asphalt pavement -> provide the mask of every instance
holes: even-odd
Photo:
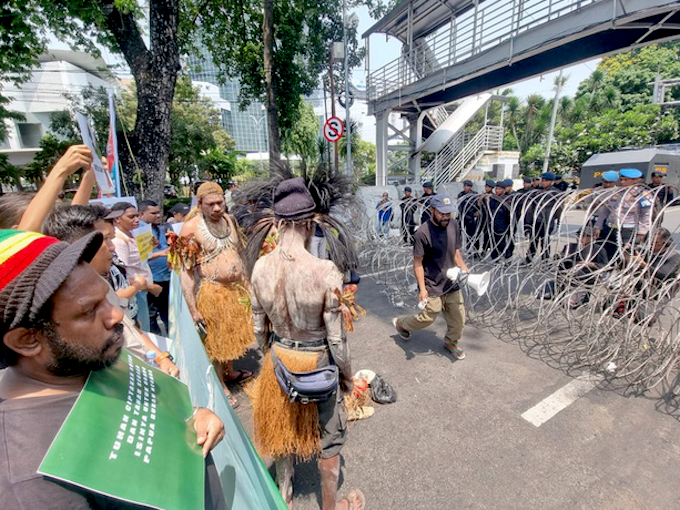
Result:
[[[680,427],[674,407],[661,406],[656,398],[627,397],[618,392],[597,388],[585,393],[537,428],[520,415],[562,389],[573,380],[568,374],[524,353],[518,344],[506,341],[467,325],[461,345],[466,351],[467,359],[457,362],[442,348],[445,325],[442,317],[429,329],[414,333],[410,342],[399,338],[392,327],[391,318],[410,309],[395,309],[372,278],[364,278],[356,298],[369,314],[355,324],[356,330],[350,337],[354,370],[368,368],[382,375],[397,390],[398,402],[376,407],[375,416],[350,424],[348,442],[343,451],[343,466],[339,495],[345,495],[353,488],[360,488],[367,497],[367,509],[393,510],[446,509],[680,509],[680,495],[675,486],[680,466]],[[296,468],[294,509],[309,510],[320,508],[320,486],[315,463],[304,463]],[[251,411],[245,395],[238,413],[247,429],[251,429]]]

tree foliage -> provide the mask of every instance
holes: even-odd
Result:
[[[301,166],[301,173],[305,177],[308,167],[314,167],[320,160],[324,154],[319,150],[321,138],[321,128],[319,120],[315,114],[312,105],[303,100],[300,103],[299,120],[295,123],[293,127],[282,130],[282,152],[289,157],[295,155],[300,156]]]
[[[657,76],[663,79],[680,77],[680,41],[654,45],[604,58],[587,79],[581,82],[574,97],[560,97],[557,119],[549,166],[559,172],[571,168],[578,170],[591,155],[631,147],[641,147],[674,141],[678,138],[678,110],[653,104],[653,82]],[[520,164],[525,174],[530,175],[538,171],[545,153],[552,102],[532,94],[523,101],[516,97],[510,97],[507,106],[507,120],[504,149],[521,151]],[[675,87],[665,100],[680,100],[680,88]]]
[[[267,104],[267,91],[263,29],[263,14],[271,11],[272,53],[272,97],[275,104],[268,107],[269,140],[271,145],[277,143],[271,132],[280,130],[282,137],[294,129],[303,112],[301,106],[302,98],[311,94],[318,87],[320,74],[328,69],[330,43],[343,40],[342,0],[272,0],[264,3],[250,0],[228,0],[221,2],[186,0],[184,20],[199,24],[202,28],[196,39],[206,46],[223,79],[237,77],[241,83],[240,107],[244,107],[256,100]],[[349,60],[350,68],[360,65],[366,51],[358,46],[356,28],[348,27]],[[381,15],[385,8],[382,2],[373,0],[347,2],[350,7],[366,4],[374,15]],[[340,71],[342,65],[334,64],[338,90],[343,88]],[[278,129],[272,125],[272,111],[277,113]],[[268,27],[264,32],[265,38],[269,32]]]
[[[235,172],[235,141],[221,126],[220,111],[214,108],[210,99],[202,97],[198,88],[194,87],[187,76],[178,78],[171,114],[172,130],[169,163],[170,182],[178,186],[182,177],[193,181],[197,172],[207,172],[227,181]],[[108,134],[109,125],[108,92],[103,88],[86,87],[79,95],[69,95],[70,111],[55,112],[51,117],[51,131],[62,139],[60,140],[49,134],[41,142],[41,152],[29,169],[32,180],[37,180],[49,170],[70,144],[82,143],[78,125],[71,112],[77,110],[91,118],[100,149],[103,153]],[[135,123],[137,95],[133,84],[129,89],[124,90],[116,104],[119,142],[124,148],[126,133]],[[128,166],[123,170],[126,175],[135,173],[135,166]],[[229,170],[225,165],[231,165]]]

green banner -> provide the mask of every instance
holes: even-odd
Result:
[[[180,289],[179,276],[173,272],[171,281],[170,314],[171,320],[170,335],[172,342],[170,349],[181,372],[180,376],[188,385],[194,405],[210,408],[224,421],[226,435],[222,442],[212,451],[214,461],[219,471],[228,507],[238,510],[289,510],[264,464],[252,444],[249,437],[226,398],[214,369],[207,357]]]
[[[118,499],[163,510],[204,509],[205,464],[193,428],[186,424],[193,411],[188,388],[181,382],[148,365],[124,349],[114,367],[92,373],[40,466],[39,473]],[[169,480],[181,480],[181,483],[167,483]]]

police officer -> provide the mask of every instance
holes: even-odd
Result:
[[[555,181],[553,185],[556,189],[562,192],[564,192],[569,188],[569,184],[565,181],[562,179],[562,175],[560,174],[556,174],[555,177],[556,177]]]
[[[516,194],[521,195],[525,194],[533,190],[534,189],[532,185],[532,179],[529,177],[524,177],[523,180],[523,188],[515,192]]]
[[[421,205],[422,209],[421,218],[421,224],[425,223],[429,220],[431,215],[430,208],[430,201],[435,195],[432,182],[427,182],[423,183],[423,195],[419,201]]]
[[[533,225],[528,226],[530,241],[527,256],[527,263],[535,257],[536,253],[540,252],[542,260],[549,258],[549,236],[555,229],[559,212],[556,208],[556,203],[561,192],[553,186],[557,176],[551,172],[546,172],[541,175],[541,186],[542,194],[534,197],[533,212]]]
[[[415,217],[417,205],[416,201],[412,196],[412,188],[407,185],[404,189],[404,194],[400,201],[401,217],[401,230],[403,242],[408,245],[412,245],[415,231],[416,223]]]
[[[487,253],[491,246],[492,230],[491,217],[488,204],[491,197],[493,197],[496,184],[494,180],[489,179],[485,181],[485,193],[478,197],[478,201],[480,213],[480,223],[479,227],[482,240],[483,253]]]
[[[662,183],[662,181],[665,176],[664,172],[656,171],[651,172],[651,182],[649,185],[656,197],[656,200],[659,204],[662,207],[670,203],[674,198],[674,193],[668,186]]]
[[[494,260],[502,257],[507,259],[511,257],[514,250],[514,244],[511,238],[511,198],[506,192],[508,185],[508,180],[496,182],[495,195],[490,197],[488,203],[488,207],[491,224],[491,258]]]
[[[653,199],[650,192],[645,190],[642,180],[642,171],[632,168],[620,169],[621,186],[612,196],[608,197],[602,207],[595,226],[596,237],[600,237],[605,224],[611,228],[610,238],[620,250],[629,243],[633,243],[645,237],[651,228]]]
[[[606,212],[606,202],[611,195],[606,193],[601,193],[594,196],[594,208],[596,212],[593,218],[589,221],[592,225],[596,225],[600,216],[609,214]],[[610,190],[616,187],[618,183],[619,175],[617,171],[607,171],[601,174],[601,182],[595,185],[594,189],[601,190]],[[598,233],[600,236],[595,238],[604,241],[609,245],[612,240],[611,235],[611,230],[605,222]],[[615,252],[616,245],[614,244],[608,248],[609,257]]]
[[[457,196],[457,200],[459,216],[459,220],[461,223],[461,230],[465,231],[464,244],[466,253],[473,245],[477,250],[479,247],[478,230],[479,218],[480,214],[477,199],[477,193],[472,189],[473,183],[470,179],[463,181],[463,190]]]

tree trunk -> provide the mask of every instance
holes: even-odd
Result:
[[[129,178],[139,170],[141,174],[141,185],[136,195],[142,198],[153,200],[162,205],[164,196],[164,184],[169,160],[171,125],[171,111],[177,74],[180,69],[179,48],[177,33],[179,13],[179,0],[151,0],[149,4],[149,35],[151,51],[147,48],[133,15],[119,11],[112,0],[98,0],[100,7],[106,18],[107,27],[113,35],[134,76],[137,87],[137,116],[133,135],[130,140],[136,166],[128,166],[125,171]]]
[[[269,144],[269,160],[270,174],[273,174],[281,164],[279,128],[278,123],[278,111],[276,103],[276,86],[273,71],[273,44],[274,39],[273,14],[273,0],[264,0],[263,33],[264,31],[264,60],[266,91],[266,103],[268,124]]]

